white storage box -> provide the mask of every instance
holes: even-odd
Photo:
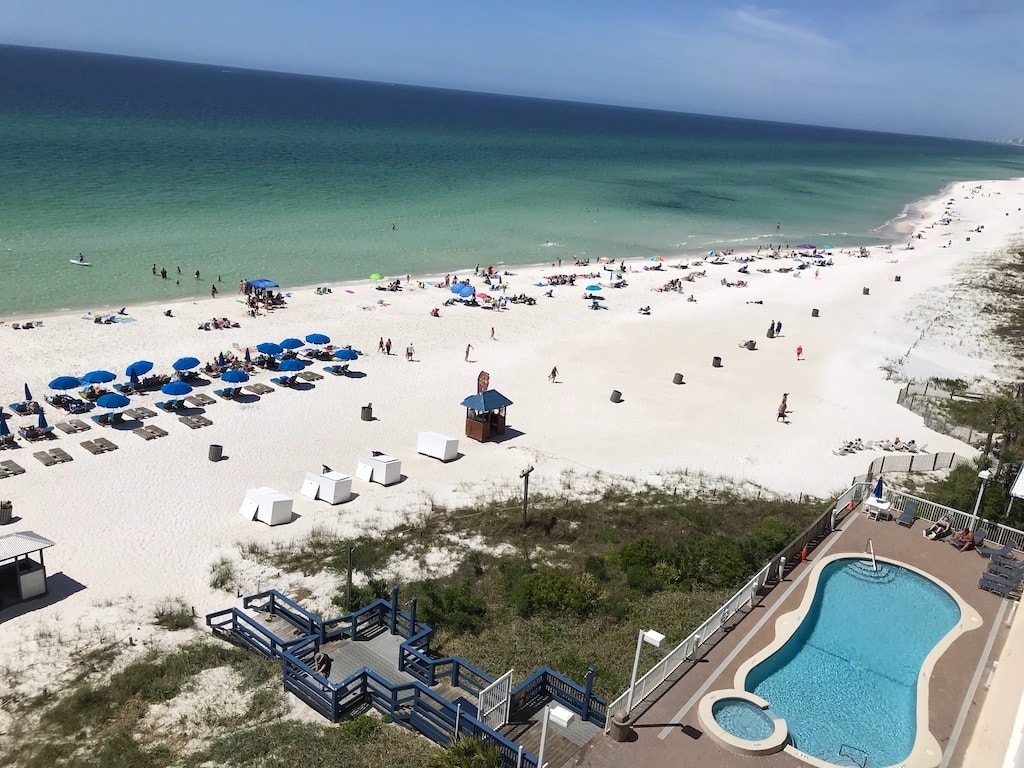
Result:
[[[358,458],[357,476],[362,478],[365,472],[361,467],[366,466],[371,467],[370,481],[379,483],[386,486],[399,482],[401,478],[401,460],[396,457],[381,454],[376,456],[367,456]]]
[[[417,453],[436,458],[445,462],[455,459],[458,454],[458,439],[449,437],[435,432],[420,432],[417,438]]]

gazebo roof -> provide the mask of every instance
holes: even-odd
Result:
[[[0,562],[22,556],[40,550],[54,546],[54,542],[39,535],[32,531],[24,531],[0,536]]]
[[[514,403],[495,389],[476,394],[470,396],[464,399],[460,405],[478,411],[488,411],[508,406]]]

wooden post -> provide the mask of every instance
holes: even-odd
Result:
[[[520,477],[524,480],[523,503],[523,527],[525,528],[528,523],[528,492],[529,476],[535,468],[532,465],[521,472]]]

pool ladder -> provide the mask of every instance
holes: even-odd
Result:
[[[878,570],[872,539],[868,538],[866,546],[866,551],[870,553],[870,557],[873,571],[877,572]]]

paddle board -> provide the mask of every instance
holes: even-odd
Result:
[[[73,264],[81,266],[91,266],[93,265],[89,262],[82,261],[78,260],[73,259],[69,260],[71,264]]]

